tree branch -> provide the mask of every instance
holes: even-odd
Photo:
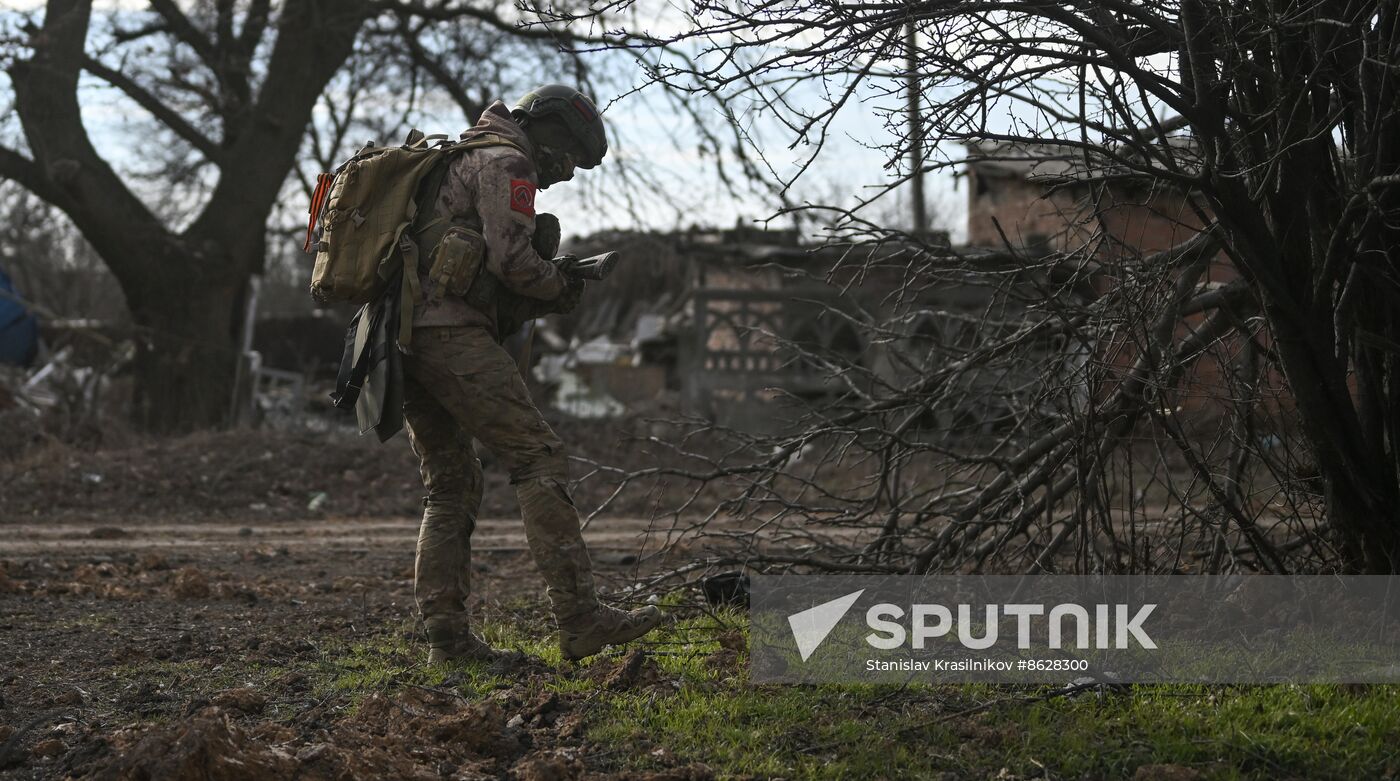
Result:
[[[163,232],[164,227],[93,148],[82,121],[77,89],[92,10],[90,0],[49,0],[42,29],[32,36],[33,57],[11,65],[10,74],[15,94],[16,111],[33,156],[33,167],[42,170],[41,182],[31,168],[10,157],[8,162],[36,186],[35,192],[64,210],[119,276],[132,271],[153,260],[128,251],[134,235]]]
[[[152,8],[164,18],[177,38],[191,47],[206,65],[217,73],[220,65],[214,43],[211,39],[199,31],[173,0],[149,0]]]
[[[488,26],[521,38],[540,40],[550,40],[560,44],[578,42],[600,44],[609,42],[605,38],[579,35],[567,30],[557,30],[541,25],[531,25],[523,22],[511,23],[503,19],[496,13],[483,9],[449,3],[438,6],[433,6],[414,0],[379,0],[376,6],[377,10],[441,21],[449,21],[468,18],[483,22]]]
[[[16,182],[45,201],[60,207],[65,199],[64,194],[53,185],[36,162],[6,146],[0,144],[0,179],[8,179]]]
[[[178,113],[123,73],[107,66],[91,57],[84,57],[83,68],[95,76],[119,89],[159,121],[217,165],[222,157],[219,147],[187,121]]]
[[[414,64],[424,69],[440,87],[444,89],[463,112],[469,125],[484,113],[485,106],[468,95],[460,78],[455,77],[441,62],[428,53],[418,41],[416,31],[412,30],[406,18],[401,18],[400,23],[401,36],[408,49],[409,57]]]

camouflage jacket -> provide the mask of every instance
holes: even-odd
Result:
[[[473,214],[479,217],[485,242],[485,271],[499,280],[502,291],[541,302],[558,300],[567,283],[559,270],[536,252],[531,243],[535,228],[534,202],[538,179],[531,156],[507,145],[466,151],[452,159],[435,204],[436,217],[451,219],[469,219]],[[473,306],[464,298],[447,296],[430,300],[419,299],[414,308],[413,327],[481,325],[497,336],[497,302],[487,304],[488,312]],[[476,125],[461,134],[464,140],[483,133],[495,133],[530,151],[531,145],[523,129],[513,120],[504,104],[498,101],[488,107]],[[419,278],[426,291],[428,263],[419,266]]]

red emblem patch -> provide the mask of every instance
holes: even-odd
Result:
[[[531,217],[535,216],[534,204],[536,191],[536,186],[527,180],[513,179],[510,181],[511,197],[511,209]]]

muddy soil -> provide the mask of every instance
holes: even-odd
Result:
[[[698,779],[712,776],[704,767],[681,765],[642,775],[623,772],[615,750],[594,746],[586,738],[587,694],[550,693],[548,683],[573,674],[622,686],[665,685],[645,675],[645,663],[616,654],[561,671],[534,660],[494,671],[509,681],[478,697],[463,697],[456,671],[433,685],[402,684],[425,670],[422,628],[413,616],[412,568],[419,495],[414,458],[402,441],[387,447],[318,435],[231,433],[153,442],[98,453],[53,446],[0,462],[0,779],[98,778],[103,779],[517,779],[524,781],[594,778]],[[542,592],[504,477],[495,474],[474,542],[472,614],[537,638],[549,633]],[[595,519],[585,530],[604,592],[614,592],[638,577],[639,560],[661,543],[644,516]],[[360,647],[374,647],[394,661],[388,671],[356,667]]]
[[[235,529],[228,525],[132,527],[132,532],[81,535],[77,526],[12,526],[0,546],[0,747],[0,778],[214,779],[281,778],[484,778],[555,779],[638,777],[610,770],[607,752],[595,752],[582,733],[587,699],[541,694],[543,680],[561,673],[535,661],[504,670],[516,683],[470,701],[444,685],[394,688],[359,701],[357,693],[327,690],[324,681],[355,669],[324,669],[358,643],[402,645],[402,669],[412,671],[422,664],[422,635],[412,613],[412,520],[394,523],[308,522]],[[539,582],[518,533],[504,520],[482,527],[473,569],[473,613],[538,636],[548,631]],[[638,522],[596,523],[587,532],[604,584],[631,578]],[[612,656],[577,669],[577,674],[628,681],[640,666],[637,660]],[[680,767],[654,778],[706,778],[704,768]]]

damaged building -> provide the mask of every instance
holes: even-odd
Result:
[[[1095,241],[1095,255],[1143,256],[1178,244],[1199,232],[1203,216],[1182,192],[1168,188],[1098,187],[1081,153],[1067,146],[972,143],[964,172],[967,202],[966,246],[949,248],[946,234],[926,237],[919,244],[820,246],[804,243],[795,232],[748,229],[601,233],[576,241],[567,250],[579,255],[618,250],[624,259],[610,279],[593,284],[576,314],[544,320],[535,334],[530,379],[538,399],[578,418],[683,413],[751,431],[782,426],[802,405],[845,392],[853,375],[833,367],[850,366],[868,382],[903,383],[919,374],[899,353],[913,339],[954,356],[993,336],[997,319],[1014,326],[1024,315],[1013,307],[990,311],[993,295],[984,284],[958,284],[946,268],[924,280],[919,267],[937,256],[1011,265],[1081,248]],[[244,422],[306,406],[329,413],[325,385],[333,380],[349,311],[310,311],[309,301],[301,312],[265,304],[250,335],[243,405],[255,413],[232,416]],[[996,430],[1028,402],[1008,395],[1035,393],[1046,377],[1003,366],[968,374],[936,427],[986,432]],[[1219,397],[1223,368],[1206,360],[1186,381],[1188,396]],[[1226,263],[1213,265],[1209,284],[1220,286],[1235,278]],[[1103,356],[1108,363],[1126,364],[1127,352]],[[1093,357],[1070,355],[1064,371]],[[281,298],[305,300],[300,286]],[[1064,345],[1045,344],[1047,354]]]
[[[952,346],[973,336],[964,313],[985,310],[990,294],[978,286],[927,286],[910,277],[910,267],[929,255],[926,246],[892,243],[855,247],[803,245],[794,232],[737,230],[674,233],[617,233],[592,236],[575,249],[580,253],[617,248],[628,261],[613,277],[589,290],[589,303],[573,317],[556,319],[549,327],[559,346],[572,345],[537,366],[536,378],[551,386],[560,376],[555,367],[576,369],[591,390],[620,402],[614,409],[667,399],[666,407],[746,430],[777,428],[801,412],[802,404],[845,393],[847,381],[867,382],[876,377],[892,380],[910,372],[891,358],[891,340],[873,336],[871,325]],[[986,393],[968,391],[968,407],[992,403]],[[930,237],[935,246],[947,246],[946,233]],[[854,367],[861,377],[843,376],[839,366]],[[979,418],[994,416],[983,410],[968,413]]]
[[[919,283],[917,267],[928,258],[927,248],[886,242],[876,247],[804,245],[794,232],[739,230],[668,233],[612,233],[592,236],[573,247],[580,254],[616,248],[628,260],[614,277],[590,290],[589,301],[575,317],[556,319],[544,332],[555,351],[536,368],[536,378],[557,391],[555,404],[577,414],[619,414],[625,409],[664,406],[749,430],[782,424],[786,399],[813,400],[844,391],[834,366],[851,365],[875,378],[898,383],[912,373],[895,358],[901,336],[935,341],[951,355],[993,335],[989,321],[1017,322],[1024,312],[994,301],[984,284],[958,284],[945,269],[934,286]],[[1178,188],[1109,181],[1076,150],[1065,145],[969,144],[966,242],[951,253],[974,262],[1030,265],[1047,255],[1085,250],[1099,260],[1140,259],[1178,245],[1196,235],[1209,215]],[[943,427],[990,431],[1027,402],[1007,397],[1045,383],[1042,365],[1038,376],[1006,368],[970,375]],[[1227,395],[1229,366],[1207,357],[1187,374],[1174,407],[1205,408]],[[1063,375],[1068,378],[1090,359],[1124,372],[1136,353],[1129,345],[1105,344],[1098,355],[1065,353]],[[1220,258],[1207,271],[1207,288],[1220,288],[1237,277]],[[1083,404],[1089,390],[1069,391],[1064,403]],[[1045,354],[1064,350],[1063,344],[1045,344]],[[1204,316],[1186,317],[1183,333]],[[945,235],[923,244],[947,244]]]

